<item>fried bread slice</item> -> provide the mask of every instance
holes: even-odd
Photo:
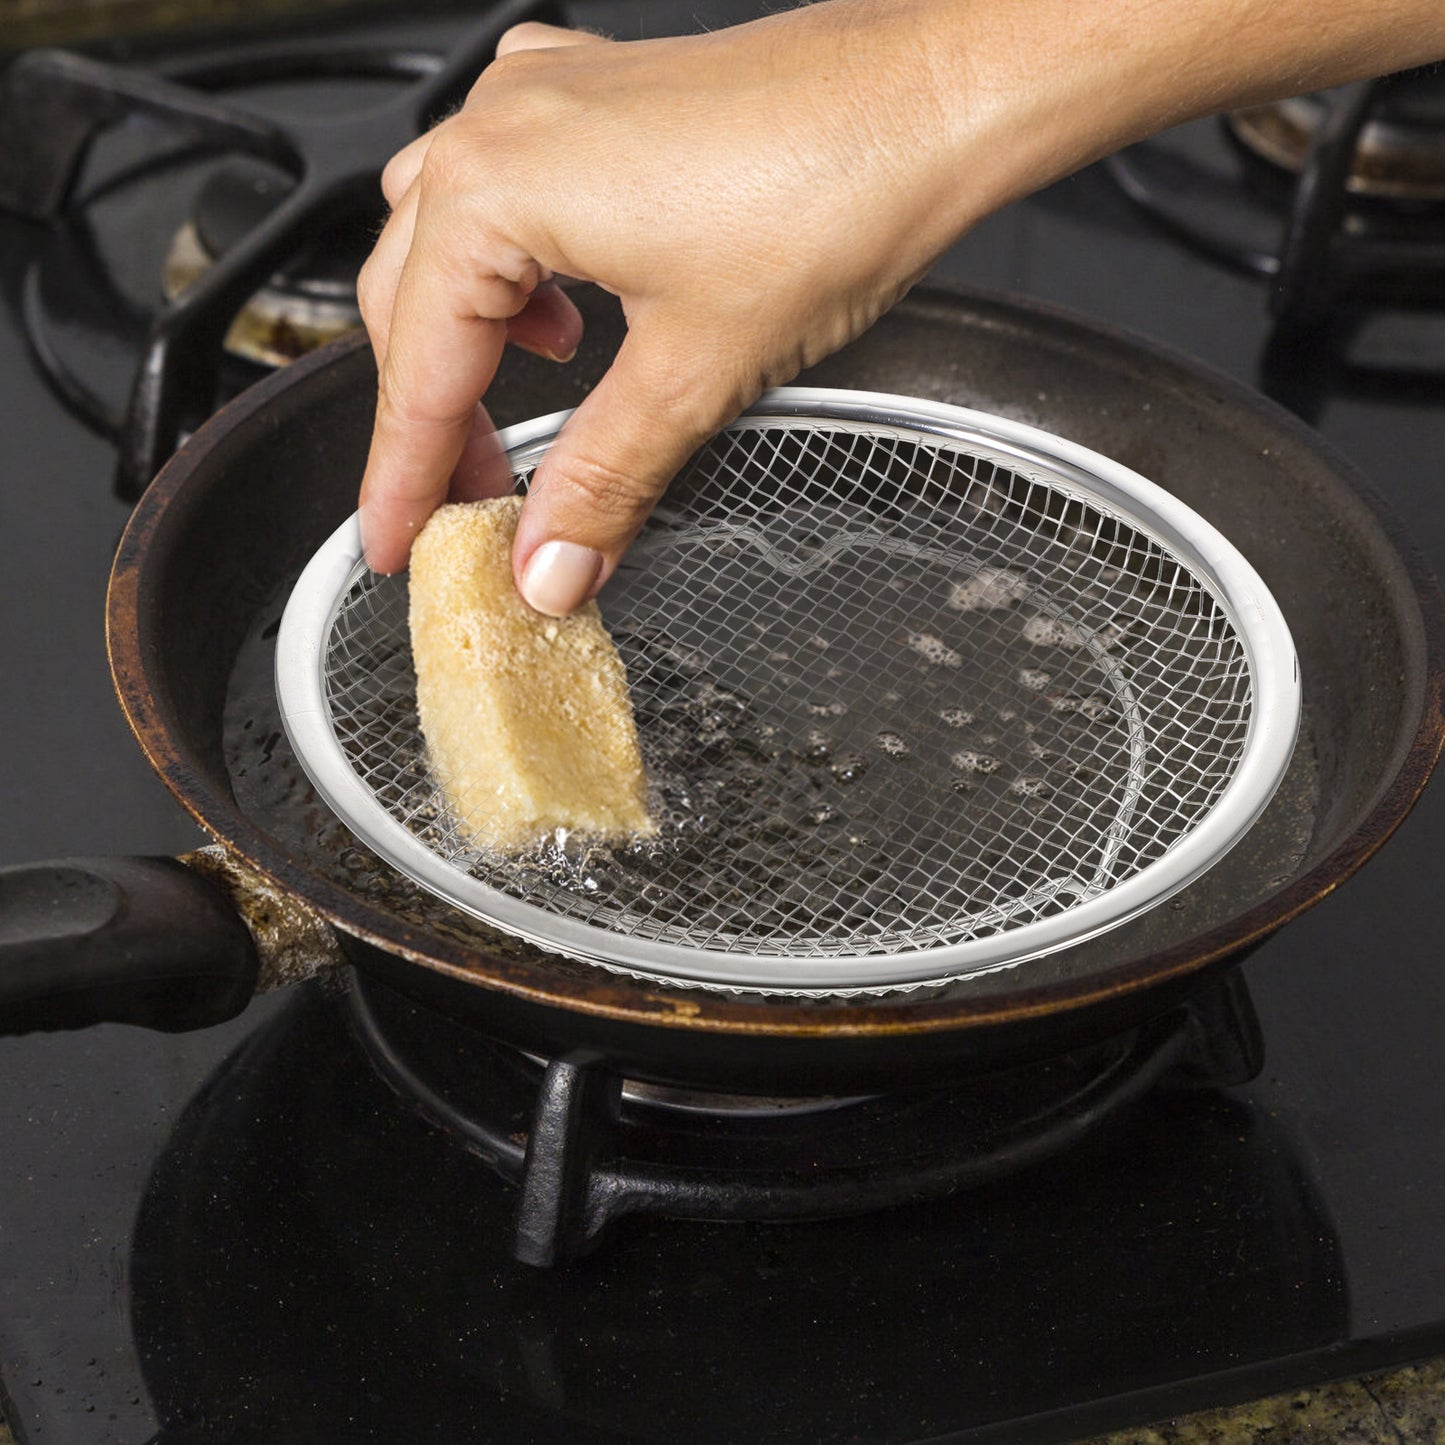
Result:
[[[420,721],[433,771],[462,830],[477,847],[508,854],[523,852],[560,828],[598,841],[617,842],[654,832],[626,673],[594,602],[561,620],[537,613],[520,598],[513,581],[510,557],[521,497],[444,505],[433,514],[414,542],[410,566],[410,622]]]

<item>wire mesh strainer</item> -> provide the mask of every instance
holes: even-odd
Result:
[[[659,836],[616,848],[558,835],[516,860],[485,856],[462,841],[429,772],[416,718],[405,578],[376,577],[364,567],[355,517],[331,536],[297,582],[278,637],[276,685],[294,751],[325,799],[372,850],[456,906],[556,953],[661,980],[789,993],[882,991],[1012,966],[1091,937],[1162,901],[1216,862],[1246,831],[1284,777],[1299,723],[1300,693],[1292,641],[1277,605],[1251,567],[1214,528],[1160,488],[1103,457],[1021,424],[940,404],[875,394],[793,388],[773,392],[703,449],[678,478],[600,600],[628,672]],[[521,485],[565,420],[565,413],[512,428],[502,435]]]

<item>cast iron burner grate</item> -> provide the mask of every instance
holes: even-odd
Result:
[[[1320,323],[1342,298],[1413,307],[1438,306],[1445,255],[1445,73],[1430,68],[1362,82],[1269,108],[1187,126],[1124,150],[1106,161],[1110,173],[1130,198],[1202,252],[1271,280],[1270,311],[1279,322],[1297,329]]]
[[[117,408],[67,361],[63,335],[74,323],[69,287],[47,283],[38,262],[26,276],[22,305],[33,350],[57,393],[82,420],[116,437],[118,493],[133,500],[179,443],[216,408],[227,334],[247,303],[261,292],[261,328],[275,347],[252,352],[273,363],[307,342],[294,322],[296,304],[319,306],[330,328],[354,303],[354,273],[384,212],[379,177],[389,157],[458,103],[508,27],[523,20],[555,18],[544,0],[504,0],[446,57],[419,50],[300,39],[238,50],[153,73],[112,66],[64,51],[33,51],[13,61],[0,82],[0,209],[66,230],[64,257],[94,271],[99,256],[89,213],[126,183],[154,178],[143,164],[88,190],[79,185],[86,156],[100,136],[132,122],[160,126],[185,142],[191,155],[231,157],[202,189],[195,228],[200,249],[153,258],[157,283],[165,266],[169,299],[157,289],[154,312],[144,323],[127,399]],[[227,94],[267,85],[358,80],[390,80],[396,88],[376,104],[339,113],[312,104],[305,114],[289,113],[284,124],[233,102]],[[100,292],[100,329],[135,328],[134,308],[108,290],[104,266],[87,278]],[[345,258],[341,275],[305,263],[327,253]],[[269,309],[280,291],[282,311]]]
[[[704,1092],[627,1081],[603,1057],[585,1056],[544,1062],[499,1045],[356,974],[344,998],[352,1029],[379,1074],[406,1100],[518,1190],[512,1255],[521,1262],[547,1268],[589,1252],[617,1220],[637,1214],[710,1221],[798,1221],[843,1217],[946,1196],[1002,1178],[1067,1149],[1156,1087],[1212,1088],[1248,1082],[1263,1064],[1262,1036],[1242,976],[1232,968],[1174,1010],[1118,1037],[1055,1058],[894,1093],[781,1099]]]

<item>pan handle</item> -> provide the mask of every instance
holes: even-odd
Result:
[[[171,1032],[203,1027],[235,1016],[255,993],[259,952],[228,891],[205,873],[177,859],[156,857],[91,857],[0,868],[0,1034],[80,1028],[99,1022],[123,1022]]]

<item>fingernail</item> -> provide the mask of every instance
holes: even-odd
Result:
[[[573,346],[570,350],[563,351],[552,349],[546,350],[545,354],[548,360],[558,363],[566,363],[571,361],[577,353],[577,347]]]
[[[521,593],[525,601],[538,612],[557,617],[567,616],[586,600],[602,568],[604,559],[600,553],[576,543],[554,540],[539,545],[528,561],[522,576]]]

